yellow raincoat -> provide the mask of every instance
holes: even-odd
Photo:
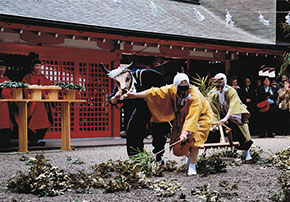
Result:
[[[183,122],[182,129],[181,133],[187,130],[188,131],[192,132],[194,140],[190,146],[196,146],[204,143],[207,139],[209,132],[210,127],[212,124],[212,119],[213,113],[209,104],[200,92],[194,86],[190,86],[189,92],[191,97],[186,101],[184,106],[180,109],[181,117],[183,118]],[[177,109],[176,102],[177,92],[173,84],[172,85],[164,86],[160,88],[152,88],[146,91],[146,98],[148,107],[152,113],[152,117],[151,121],[159,123],[160,122],[168,122],[174,120]]]

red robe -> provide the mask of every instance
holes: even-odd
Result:
[[[5,129],[10,128],[10,118],[9,113],[8,102],[0,102],[0,129]],[[3,87],[2,92],[0,95],[1,99],[9,99],[10,95],[10,89],[6,88],[4,88]],[[7,77],[5,76],[1,77],[0,75],[0,83],[5,82],[3,81],[8,81],[11,80]]]
[[[51,124],[50,124],[46,108],[44,103],[42,102],[32,102],[28,107],[28,117],[32,117],[31,118],[28,124],[28,128],[32,130],[40,129],[49,128]],[[51,81],[47,79],[44,75],[40,74],[36,74],[33,72],[24,76],[23,80],[22,81],[29,84],[33,85],[43,85],[41,86],[51,85]]]

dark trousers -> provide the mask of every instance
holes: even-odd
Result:
[[[258,128],[256,123],[258,119],[257,115],[258,113],[258,112],[255,106],[250,106],[252,107],[248,107],[248,110],[251,114],[251,116],[248,121],[249,121],[248,126],[249,126],[250,134],[253,135],[258,134],[259,130],[259,128]]]
[[[275,131],[274,132],[276,120],[274,119],[276,118],[275,115],[275,106],[271,105],[269,111],[263,113],[259,113],[259,122],[261,131],[260,133],[261,136],[265,136],[265,134],[272,135]]]
[[[29,141],[34,143],[38,141],[38,140],[42,140],[45,136],[45,132],[46,133],[48,129],[46,128],[42,129],[39,129],[35,130],[35,132],[29,129],[28,130],[28,139]]]
[[[170,132],[170,125],[167,123],[152,123],[152,135],[153,139],[152,144],[154,148],[152,152],[155,154],[164,149],[166,142],[168,136]],[[161,152],[156,156],[156,160],[159,161],[162,159],[162,154],[163,156],[164,152],[165,151]]]
[[[144,145],[143,141],[145,137],[146,137],[148,132],[147,130],[147,126],[150,120],[151,115],[149,110],[145,101],[136,99],[136,107],[133,112],[128,123],[127,130],[127,134],[126,138],[127,144],[127,154],[130,156],[137,154],[139,152],[143,152],[144,150]]]
[[[136,155],[138,153],[144,151],[144,139],[148,134],[148,126],[150,122],[151,114],[146,102],[142,100],[136,99],[136,107],[132,114],[128,123],[127,130],[126,142],[127,146],[127,152],[128,156]],[[170,131],[170,127],[168,123],[152,123],[151,131],[152,133],[153,141],[152,143],[154,148],[153,153],[157,153],[163,149],[166,143],[166,137]],[[156,160],[161,160],[161,157],[164,152],[156,156]]]
[[[0,129],[0,146],[4,146],[8,145],[10,138],[12,133],[10,129],[9,128],[5,129],[7,128],[3,129]]]
[[[289,135],[290,133],[290,113],[288,109],[286,110],[280,110],[279,115],[279,123],[280,133],[284,135]]]
[[[237,127],[239,126],[235,124],[232,122],[230,120],[228,126],[232,129],[232,133],[233,141],[238,141],[240,145],[235,147],[237,148],[235,149],[242,150],[249,150],[249,149],[253,143],[253,141],[251,140],[247,142],[246,141],[245,143],[246,139],[243,134],[239,127]]]

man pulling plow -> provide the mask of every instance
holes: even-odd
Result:
[[[212,118],[213,114],[210,105],[199,91],[199,90],[190,84],[188,76],[183,73],[178,73],[174,78],[174,83],[160,88],[152,88],[148,90],[137,93],[129,93],[127,98],[141,98],[146,99],[148,107],[152,114],[151,122],[169,122],[173,120],[173,124],[171,142],[173,154],[177,156],[187,156],[189,165],[188,174],[189,176],[197,174],[196,167],[196,162],[198,154],[199,146],[205,142],[207,138],[212,122]]]

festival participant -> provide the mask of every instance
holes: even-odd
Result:
[[[8,104],[8,102],[0,102],[0,115],[1,113],[0,120],[0,147],[5,147],[9,145],[9,141],[11,133],[10,120]],[[7,66],[3,60],[0,60],[0,83],[4,82],[5,81],[9,81],[9,78],[5,76],[4,75],[6,71]],[[3,88],[1,89],[0,87],[0,98],[3,99],[8,99],[9,97],[9,93],[10,93],[9,89]]]
[[[186,141],[190,148],[189,153],[189,163],[188,176],[195,175],[197,174],[196,167],[196,162],[198,154],[198,145],[202,144],[206,141],[212,122],[212,111],[209,104],[200,92],[194,87],[190,85],[188,76],[183,73],[178,73],[174,78],[173,84],[161,87],[162,88],[153,88],[137,93],[129,93],[127,98],[141,98],[146,99],[148,107],[152,114],[151,122],[169,122],[173,120],[177,122],[176,127],[178,127],[179,139],[184,142]]]
[[[229,125],[233,130],[233,138],[238,140],[240,144],[239,149],[245,150],[245,154],[246,160],[251,160],[252,158],[250,154],[249,149],[253,142],[251,139],[249,128],[247,123],[250,116],[250,114],[241,101],[235,89],[228,85],[226,85],[227,80],[226,75],[222,73],[219,73],[214,77],[215,81],[215,86],[209,94],[209,96],[213,112],[214,112],[214,122],[217,122],[221,124],[225,124],[229,123]]]
[[[40,141],[38,141],[44,138],[45,134],[52,123],[51,110],[49,104],[50,103],[36,102],[31,102],[31,103],[28,107],[28,129],[29,127],[28,138],[32,146],[44,146],[46,142]],[[37,58],[32,61],[32,72],[25,75],[22,81],[29,84],[33,85],[40,85],[44,86],[47,85],[51,85],[51,81],[46,78],[42,73],[41,75],[41,61]]]
[[[148,134],[148,124],[150,124],[151,113],[150,112],[145,101],[141,99],[128,100],[123,98],[124,94],[124,91],[128,91],[132,90],[136,91],[140,91],[154,87],[152,86],[159,87],[165,84],[165,81],[163,75],[156,71],[151,69],[144,70],[136,70],[135,72],[129,71],[128,67],[124,68],[120,67],[113,70],[108,73],[109,77],[116,80],[117,84],[109,97],[109,101],[112,105],[116,105],[118,103],[122,103],[126,106],[130,106],[132,110],[127,126],[126,131],[126,140],[127,152],[128,156],[132,156],[144,151],[144,139]],[[170,132],[170,125],[166,122],[164,123],[152,123],[151,130],[153,141],[152,139],[152,144],[154,148],[152,152],[156,155],[156,161],[162,164],[165,163],[163,158],[164,149],[166,142],[167,137]]]

